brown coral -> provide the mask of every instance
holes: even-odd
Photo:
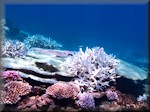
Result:
[[[79,87],[77,86],[73,83],[71,83],[59,82],[47,88],[46,93],[47,94],[55,98],[59,99],[70,98],[74,98],[72,99],[76,98],[76,97],[79,92]]]
[[[22,101],[18,103],[18,110],[23,111],[21,110],[26,111],[42,111],[40,110],[46,111],[48,107],[49,106],[53,107],[51,108],[55,107],[55,105],[52,99],[49,99],[45,93],[44,95],[40,96],[36,95],[38,96],[32,96],[22,100]]]
[[[5,91],[2,91],[1,98],[2,102],[5,104],[15,104],[16,103],[21,99],[20,96],[26,95],[31,92],[32,85],[31,87],[28,83],[24,83],[21,81],[12,81],[8,83],[7,83],[4,85],[5,89]]]

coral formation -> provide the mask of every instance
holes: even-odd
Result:
[[[16,40],[7,39],[3,39],[2,42],[2,56],[5,57],[10,57],[14,58],[15,57],[22,57],[26,55],[28,51],[28,49],[25,44],[20,41]]]
[[[59,82],[47,88],[46,93],[47,94],[55,98],[59,99],[70,98],[75,99],[78,93],[79,93],[79,89],[76,85],[72,83]]]
[[[85,93],[79,93],[78,96],[78,101],[77,99],[76,103],[79,107],[87,109],[91,109],[95,108],[95,103],[94,99],[91,94],[87,93],[83,92]]]
[[[62,64],[62,68],[69,74],[77,76],[78,78],[75,79],[75,83],[79,85],[84,91],[91,91],[89,92],[102,90],[106,87],[109,86],[109,82],[111,81],[115,81],[116,77],[115,67],[119,62],[111,53],[110,55],[106,54],[103,48],[95,47],[91,49],[87,47],[84,53],[80,47],[79,52],[76,53],[72,56],[68,57],[64,63]]]
[[[3,92],[2,90],[1,99],[4,104],[15,104],[16,103],[21,99],[20,96],[26,95],[31,92],[31,90],[32,86],[31,86],[27,83],[25,83],[21,81],[13,81],[9,82],[4,85],[5,89]]]
[[[42,35],[36,34],[38,35],[28,36],[24,41],[25,45],[27,45],[29,47],[36,47],[40,48],[53,49],[58,49],[62,47],[62,45],[58,43],[54,40],[53,41],[50,37],[46,37]]]
[[[6,20],[5,19],[1,19],[0,21],[0,25],[2,29],[2,35],[1,35],[3,39],[5,37],[6,31],[9,31],[9,29],[6,25]]]
[[[139,95],[137,98],[137,101],[146,101],[148,99],[149,95],[144,93],[143,95]]]
[[[25,99],[20,102],[19,101],[18,108],[20,111],[40,111],[40,109],[43,109],[41,110],[46,111],[46,107],[45,110],[43,110],[44,109],[43,106],[50,105],[48,106],[55,107],[55,105],[52,99],[49,99],[45,94],[41,96],[32,96]]]
[[[118,96],[116,92],[111,90],[107,90],[106,93],[106,97],[107,95],[108,100],[118,100]]]
[[[6,82],[15,81],[24,80],[19,76],[17,71],[9,70],[6,71],[3,71],[1,77],[2,75],[2,77],[5,81]]]

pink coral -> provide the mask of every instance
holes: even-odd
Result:
[[[2,77],[6,82],[13,81],[21,80],[23,79],[19,76],[17,71],[9,70],[5,71],[2,72]]]
[[[8,83],[7,83],[4,85],[5,89],[5,91],[2,91],[1,98],[2,102],[5,104],[15,104],[16,103],[21,99],[20,96],[26,95],[31,92],[32,85],[31,87],[28,83],[24,83],[21,81],[12,81]]]
[[[47,94],[53,97],[58,99],[69,98],[74,98],[72,99],[76,98],[77,95],[79,91],[79,86],[78,88],[75,84],[71,83],[59,82],[47,88],[46,93]]]

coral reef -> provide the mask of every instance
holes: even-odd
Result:
[[[4,104],[15,104],[16,103],[21,99],[20,96],[22,96],[26,95],[31,92],[31,90],[32,86],[31,86],[27,83],[25,83],[21,81],[13,81],[9,82],[4,85],[5,89],[3,92],[2,90],[1,99]]]
[[[46,37],[42,35],[36,34],[38,35],[28,36],[24,41],[24,43],[29,47],[35,47],[49,49],[58,49],[62,47],[62,45],[58,43],[54,40],[53,41],[50,37]]]
[[[141,74],[146,72],[139,72],[141,68],[134,67],[126,62],[121,61],[121,65],[115,58],[113,55],[108,55],[105,53],[103,48],[96,48],[98,47],[90,49],[88,47],[84,53],[81,48],[80,51],[76,53],[62,50],[53,50],[38,48],[33,48],[28,51],[27,55],[22,58],[18,58],[2,57],[3,67],[4,70],[1,75],[5,82],[0,85],[1,94],[0,95],[0,103],[5,104],[3,111],[45,111],[56,112],[60,111],[65,112],[72,112],[92,111],[96,112],[103,111],[125,111],[138,110],[147,111],[149,109],[149,103],[150,99],[145,92],[138,93],[137,91],[143,87],[135,86],[137,84],[133,83],[138,79],[140,82],[137,81],[137,83],[143,84],[142,80],[148,77],[145,74],[141,81]],[[121,77],[116,79],[119,74]],[[136,91],[131,93],[130,90]],[[128,76],[132,74],[134,76]],[[126,69],[130,69],[129,71]]]
[[[5,57],[11,57],[12,58],[16,57],[20,57],[20,58],[26,55],[28,51],[28,49],[25,44],[17,40],[13,40],[7,39],[6,38],[2,40],[2,56]]]
[[[72,83],[59,82],[47,88],[46,93],[47,94],[55,98],[59,99],[70,98],[75,99],[77,96],[80,90],[79,89],[76,85]]]
[[[95,47],[91,49],[87,47],[84,53],[80,47],[79,52],[76,53],[72,56],[68,57],[64,63],[62,65],[64,70],[69,74],[77,76],[78,78],[75,79],[75,83],[79,85],[84,91],[89,91],[89,92],[102,90],[108,86],[110,81],[115,81],[116,77],[116,73],[115,69],[116,65],[120,62],[111,54],[111,55],[106,54],[103,48]]]
[[[6,81],[4,82],[17,81],[21,80],[19,81],[24,80],[19,76],[17,71],[9,70],[5,71],[3,71],[1,77],[2,75],[2,78]]]
[[[78,100],[76,102],[77,105],[82,108],[87,109],[94,109],[95,107],[95,103],[94,99],[91,94],[87,93],[83,92],[85,93],[79,93],[78,96]]]

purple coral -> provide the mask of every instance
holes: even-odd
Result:
[[[2,72],[2,77],[6,82],[13,81],[21,80],[23,79],[19,76],[17,71],[9,70],[5,71]]]
[[[109,90],[106,91],[106,95],[108,99],[109,100],[118,100],[118,95],[115,91]]]
[[[91,94],[87,93],[83,92],[85,93],[80,93],[78,96],[78,100],[76,102],[77,105],[82,108],[87,109],[94,109],[95,107],[95,103],[94,99]]]

